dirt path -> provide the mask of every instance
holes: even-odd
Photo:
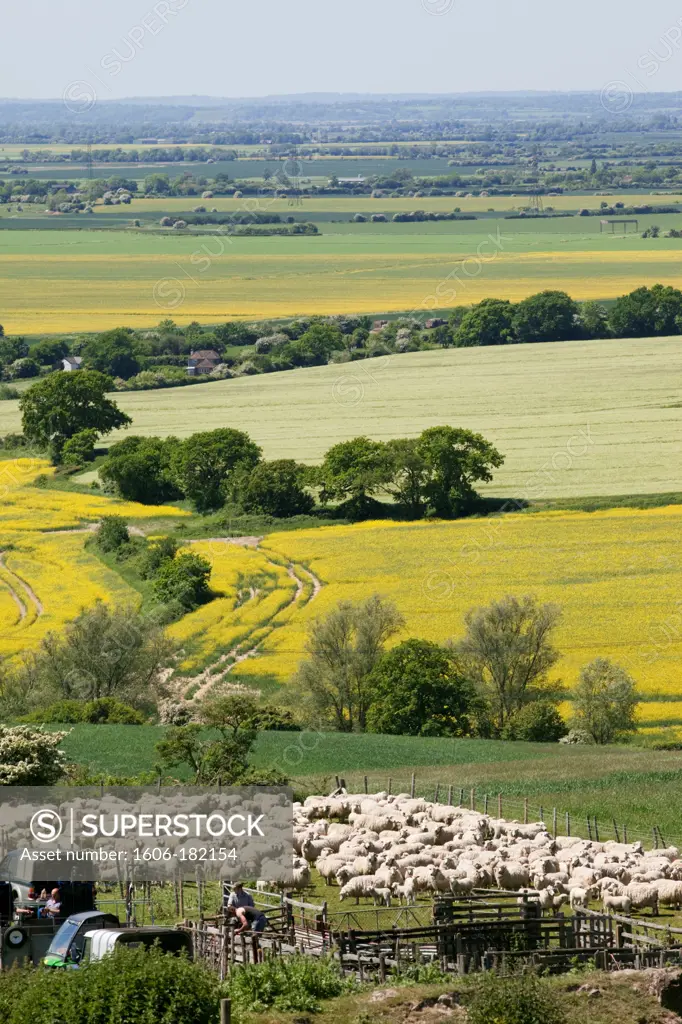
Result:
[[[42,616],[44,609],[42,603],[29,584],[20,577],[8,567],[5,561],[5,553],[0,551],[0,567],[10,579],[3,579],[20,612],[20,622],[27,618],[29,605],[24,602],[20,592],[23,592],[23,596],[34,605],[36,612],[36,617]]]
[[[295,591],[289,602],[275,614],[266,627],[261,626],[256,630],[260,633],[264,628],[268,628],[268,633],[250,646],[245,649],[244,645],[249,643],[248,636],[231,650],[221,656],[193,679],[187,678],[179,679],[178,696],[186,689],[188,683],[199,684],[198,688],[187,703],[199,703],[216,683],[226,684],[226,678],[239,664],[257,655],[263,643],[274,629],[273,620],[280,614],[299,602],[304,592],[306,583],[298,574],[294,563],[288,562],[286,566],[287,576],[295,582]],[[307,577],[312,584],[312,592],[306,601],[305,606],[315,599],[322,589],[322,583],[310,570],[300,567],[299,571]],[[213,542],[240,543],[244,546],[256,546],[261,538],[211,538]],[[238,683],[232,687],[224,685],[224,692],[247,690]],[[259,592],[252,589],[250,600],[255,600]],[[273,567],[278,564],[267,559]]]

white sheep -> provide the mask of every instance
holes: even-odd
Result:
[[[572,910],[587,908],[589,901],[589,895],[588,890],[580,887],[573,887],[569,893],[569,903]]]
[[[626,888],[624,894],[630,898],[633,909],[641,910],[647,907],[651,908],[652,915],[657,915],[658,911],[659,895],[656,887],[645,883],[630,883]]]
[[[348,898],[355,898],[357,905],[361,897],[373,897],[377,886],[377,881],[375,877],[370,875],[364,875],[349,879],[342,887],[339,894],[339,901],[343,901]]]
[[[605,892],[602,898],[603,909],[605,913],[613,912],[622,914],[626,916],[630,915],[632,908],[632,903],[630,898],[626,895],[618,895]]]

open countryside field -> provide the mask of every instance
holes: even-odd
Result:
[[[402,436],[415,436],[427,427],[449,422],[484,433],[507,458],[485,493],[525,499],[672,492],[680,488],[679,465],[682,448],[682,344],[675,338],[591,341],[420,352],[337,366],[333,365],[242,378],[172,390],[117,394],[116,400],[133,419],[132,433],[186,436],[195,431],[231,425],[245,430],[262,446],[267,458],[293,458],[315,464],[333,443],[362,434],[381,440]],[[0,436],[21,428],[17,401],[0,402]]]
[[[354,214],[430,207],[451,210],[460,200],[443,200],[330,200],[331,206],[312,200],[310,210],[288,207],[284,200],[218,200],[215,205],[238,212],[268,210],[319,222],[320,236],[206,237],[159,230],[157,221],[164,213],[191,209],[195,202],[186,200],[139,200],[121,214],[107,211],[65,221],[29,210],[0,218],[11,230],[0,231],[0,305],[7,333],[95,331],[125,323],[134,327],[152,326],[168,314],[184,325],[192,320],[209,323],[228,318],[273,318],[298,315],[413,310],[424,314],[494,296],[517,300],[545,288],[562,288],[578,299],[614,297],[643,284],[678,283],[682,266],[680,239],[642,239],[638,233],[623,237],[599,232],[599,217],[571,217],[541,220],[508,220],[490,215],[471,221],[348,224]],[[640,218],[640,230],[656,222],[661,230],[682,226],[681,214],[655,214]],[[109,230],[119,224],[125,227],[139,213],[144,224],[140,230]],[[574,197],[562,197],[576,208],[582,203]]]
[[[336,773],[361,792],[366,774],[370,791],[385,789],[391,778],[393,792],[409,791],[411,772],[416,774],[416,792],[432,799],[436,784],[440,784],[442,798],[451,784],[457,801],[462,787],[468,804],[472,786],[476,791],[476,807],[483,809],[484,794],[489,793],[491,810],[496,807],[496,794],[503,793],[503,813],[508,817],[523,817],[522,797],[528,796],[531,821],[556,806],[559,812],[559,831],[565,829],[565,812],[570,811],[572,833],[587,835],[585,816],[598,815],[602,835],[613,838],[612,819],[628,825],[628,836],[651,845],[651,826],[659,825],[667,842],[682,842],[678,808],[682,793],[682,754],[617,746],[601,749],[479,740],[456,740],[309,732],[296,734],[271,732],[259,735],[254,760],[258,766],[275,765],[292,777],[295,784],[314,792],[333,787]],[[156,759],[154,748],[164,732],[155,726],[73,726],[63,745],[68,757],[91,766],[93,770],[126,775],[151,769]]]
[[[43,459],[22,459],[0,463],[0,485],[2,489],[2,510],[0,514],[0,658],[12,657],[37,647],[48,632],[62,629],[65,623],[99,600],[125,604],[138,604],[139,597],[121,578],[85,549],[89,523],[95,523],[105,514],[116,514],[143,519],[185,515],[182,511],[168,506],[162,508],[115,501],[99,496],[41,490],[30,485],[37,475],[50,467]]]
[[[406,620],[403,636],[418,636],[441,642],[462,635],[464,612],[507,594],[531,593],[564,609],[556,640],[562,657],[553,674],[571,690],[581,666],[601,654],[627,667],[648,699],[640,714],[648,730],[681,724],[682,683],[679,672],[682,626],[679,597],[682,579],[682,556],[679,549],[682,505],[649,510],[617,509],[605,512],[512,514],[500,518],[412,524],[386,522],[269,534],[254,551],[219,540],[199,541],[195,546],[214,566],[213,588],[222,596],[170,626],[170,633],[184,645],[179,674],[202,675],[201,685],[226,677],[266,691],[288,685],[304,653],[307,624],[345,599],[358,600],[376,592],[395,601]],[[118,502],[102,497],[42,490],[29,485],[36,472],[46,466],[19,461],[2,463],[6,481],[0,584],[0,631],[3,655],[13,655],[37,645],[49,629],[57,629],[97,599],[136,604],[140,597],[86,548],[87,523],[114,512],[144,524],[145,516],[157,533],[160,518],[183,515],[178,509]],[[239,651],[250,656],[232,665]]]

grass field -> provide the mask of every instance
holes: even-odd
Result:
[[[651,825],[659,824],[666,838],[682,836],[679,807],[682,791],[682,753],[655,751],[622,746],[602,749],[480,740],[458,740],[352,735],[333,733],[266,733],[259,736],[254,761],[258,765],[274,764],[309,791],[333,787],[336,773],[344,777],[349,787],[362,790],[366,773],[370,791],[386,788],[390,777],[393,792],[409,791],[411,773],[415,772],[417,792],[432,797],[438,782],[443,797],[451,784],[458,800],[460,787],[465,790],[468,803],[471,788],[475,786],[477,807],[482,810],[484,795],[504,794],[503,813],[510,818],[522,815],[522,797],[528,796],[530,818],[538,818],[540,805],[547,811],[556,805],[564,828],[566,810],[572,814],[574,834],[585,833],[585,815],[597,815],[605,831],[613,819],[627,824],[632,836],[649,837]],[[151,769],[155,761],[154,747],[163,733],[159,727],[99,726],[73,726],[63,745],[69,759],[91,765],[92,770],[127,775]]]
[[[578,299],[615,297],[642,284],[677,283],[682,267],[682,247],[678,239],[642,239],[639,234],[615,237],[599,231],[599,218],[568,217],[535,221],[485,217],[475,221],[348,224],[354,212],[426,207],[450,209],[461,200],[341,200],[294,209],[296,218],[329,218],[335,211],[343,224],[320,219],[321,236],[211,237],[158,233],[158,218],[168,209],[196,205],[186,200],[137,201],[121,215],[105,212],[89,217],[72,218],[68,225],[28,209],[15,220],[0,219],[13,229],[0,232],[0,302],[7,333],[97,330],[118,325],[151,326],[168,314],[183,324],[195,319],[205,323],[235,317],[258,319],[316,313],[371,312],[412,309],[421,313],[471,303],[491,295],[517,300],[544,288],[564,288]],[[654,221],[662,229],[682,226],[680,213],[640,217],[640,230]],[[292,213],[285,201],[255,200],[253,208]],[[145,224],[142,230],[111,230],[111,225],[128,224],[139,212]],[[223,209],[249,210],[249,200],[216,200]],[[561,198],[577,207],[576,197]],[[473,200],[479,209],[488,200]],[[61,230],[39,230],[53,225]]]
[[[263,446],[267,458],[292,458],[315,463],[334,442],[361,434],[384,440],[398,436],[414,436],[427,427],[447,422],[479,431],[496,444],[507,460],[485,492],[532,499],[581,495],[644,494],[679,489],[679,460],[682,449],[682,345],[677,337],[467,349],[406,354],[342,366],[329,366],[244,378],[179,389],[116,395],[117,402],[134,418],[134,433],[185,436],[195,431],[230,425],[246,430]],[[21,428],[17,402],[0,402],[0,435]]]

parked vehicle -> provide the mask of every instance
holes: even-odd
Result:
[[[179,955],[185,953],[193,959],[193,946],[191,937],[188,932],[171,928],[143,927],[145,928],[109,928],[86,931],[82,958],[82,962],[99,961],[106,955],[123,946],[134,948],[150,948],[157,944],[162,951]]]
[[[53,967],[75,967],[82,959],[86,933],[95,930],[120,927],[120,921],[115,915],[94,910],[71,915],[62,924],[52,940],[43,961],[46,966]]]

